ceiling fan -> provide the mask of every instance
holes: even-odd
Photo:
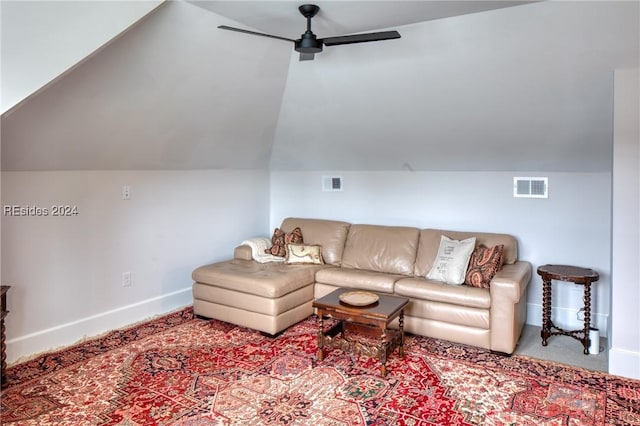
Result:
[[[320,39],[311,31],[311,20],[320,10],[319,6],[311,4],[305,4],[298,7],[300,12],[307,20],[307,30],[299,39],[295,40],[283,37],[251,31],[224,25],[221,25],[217,28],[228,30],[293,42],[295,50],[300,53],[300,61],[313,60],[316,54],[322,51],[324,46],[329,46],[349,44],[401,38],[400,34],[396,31],[388,31],[331,37]]]

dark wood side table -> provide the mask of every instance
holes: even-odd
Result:
[[[1,310],[0,325],[1,329],[0,333],[0,355],[1,359],[0,376],[1,388],[3,389],[7,386],[6,373],[6,360],[5,327],[4,320],[8,313],[6,301],[6,294],[10,287],[11,286],[0,286],[0,302]]]
[[[361,307],[345,304],[339,299],[342,294],[356,289],[340,288],[314,301],[312,306],[317,309],[318,321],[318,330],[317,334],[318,344],[318,362],[324,359],[323,347],[336,348],[361,355],[379,358],[381,365],[380,370],[381,376],[386,376],[387,372],[386,363],[388,357],[397,347],[400,357],[404,356],[404,332],[403,328],[404,318],[404,309],[409,302],[409,298],[377,293],[379,300],[373,304]],[[340,321],[335,325],[324,332],[323,316],[331,317]],[[387,327],[397,316],[399,320],[399,330],[391,330]],[[355,337],[350,338],[346,332]]]
[[[541,277],[543,281],[543,320],[541,333],[542,345],[547,347],[547,339],[553,335],[564,335],[572,337],[577,340],[582,342],[585,355],[589,354],[590,339],[589,338],[591,307],[591,284],[599,280],[599,274],[591,269],[565,265],[547,265],[538,266],[537,272]],[[551,296],[552,280],[571,282],[584,286],[584,294],[583,298],[584,306],[584,328],[576,330],[565,330],[555,325],[551,318]]]

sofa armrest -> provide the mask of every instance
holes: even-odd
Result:
[[[492,303],[496,295],[501,299],[506,299],[516,304],[520,299],[525,291],[531,278],[531,266],[529,262],[519,261],[513,264],[504,265],[502,269],[496,273],[490,284],[490,288]]]
[[[491,350],[509,354],[513,353],[526,320],[527,289],[531,276],[531,263],[519,261],[514,264],[505,265],[494,277],[491,282],[490,291],[491,296],[490,319],[491,340],[490,345]]]
[[[248,245],[239,245],[241,246],[237,246],[234,250],[234,259],[248,260],[252,260],[252,250],[250,246]]]

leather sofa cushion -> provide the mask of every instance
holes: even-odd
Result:
[[[419,300],[413,299],[409,304],[405,310],[405,316],[411,316],[431,320],[435,320],[443,322],[471,327],[481,328],[488,330],[490,327],[490,317],[489,310],[466,306],[456,305],[425,300]]]
[[[418,228],[369,225],[351,225],[347,238],[342,261],[343,267],[395,274],[408,275],[413,275],[420,232]]]
[[[444,235],[455,240],[462,240],[472,237],[476,237],[476,247],[482,245],[489,247],[502,244],[504,248],[503,254],[504,264],[514,264],[517,260],[517,241],[513,236],[506,234],[466,232],[431,229],[425,229],[420,232],[419,244],[415,264],[414,275],[420,277],[425,277],[432,267],[437,254],[440,243],[441,236]]]
[[[314,292],[313,285],[308,285],[278,298],[267,298],[252,294],[242,293],[237,291],[200,283],[196,283],[193,287],[193,294],[194,300],[200,300],[235,308],[248,312],[253,312],[271,316],[280,314],[295,308],[313,300]]]
[[[316,271],[325,266],[309,265],[285,265],[281,263],[269,263],[263,264],[249,260],[232,259],[228,261],[220,262],[200,267],[193,271],[192,276],[194,281],[219,287],[269,298],[277,298],[313,283]]]
[[[327,268],[320,270],[316,273],[316,283],[340,287],[347,287],[389,293],[393,293],[394,283],[398,280],[405,277],[402,275],[390,274],[342,267],[340,268]]]
[[[487,309],[491,306],[491,298],[489,289],[479,288],[463,285],[457,286],[435,281],[431,281],[423,278],[403,278],[395,283],[394,290],[397,295],[417,299],[429,300],[436,302],[450,303],[456,305]]]
[[[410,316],[405,315],[405,332],[464,344],[486,349],[491,349],[491,331],[483,328],[466,326],[444,321],[426,319],[418,317]]]
[[[350,224],[346,222],[316,219],[296,218],[285,218],[280,228],[287,233],[298,227],[302,230],[303,239],[305,244],[316,245],[322,246],[322,255],[325,263],[331,265],[340,266],[346,239]]]

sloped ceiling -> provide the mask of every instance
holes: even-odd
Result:
[[[215,28],[221,24],[235,23],[187,3],[170,1],[165,3],[145,20],[36,96],[2,118],[2,170],[54,170],[267,168],[290,57],[288,48],[268,39],[261,42],[259,54],[246,49],[234,49],[230,34]]]
[[[218,30],[216,25],[227,24],[296,38],[305,25],[292,2],[170,2],[161,6],[153,14],[45,90],[2,117],[2,170],[269,168],[276,170],[610,170],[612,130],[612,77],[614,68],[638,65],[638,2],[542,2],[466,15],[470,6],[498,7],[497,2],[441,2],[440,13],[463,15],[431,21],[426,2],[321,2],[322,12],[314,22],[314,31],[321,35],[336,35],[394,27],[403,35],[399,40],[327,48],[314,61],[299,62],[288,42]],[[445,9],[453,4],[466,10]]]
[[[68,70],[138,21],[159,5],[164,0],[110,1],[101,0],[85,1],[74,1],[2,0],[0,4],[0,31],[2,72],[0,78],[2,90],[1,108],[3,114],[31,95],[39,91],[54,79]]]
[[[320,7],[320,12],[312,19],[312,31],[321,37],[344,35],[421,22],[509,7],[531,3],[532,1],[517,0],[513,1],[503,0],[474,0],[384,1],[355,1],[316,1],[310,2]],[[306,30],[306,21],[296,8],[305,1],[230,1],[186,0],[190,3],[237,21],[252,29],[266,33],[295,39]]]

